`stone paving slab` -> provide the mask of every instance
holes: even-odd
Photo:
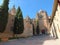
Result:
[[[9,42],[0,42],[0,45],[60,45],[60,40],[56,39],[53,39],[52,37],[45,35],[41,35],[43,36],[35,36],[27,38],[23,38],[12,40],[7,41]]]

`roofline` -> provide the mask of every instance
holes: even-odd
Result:
[[[58,0],[54,0],[53,8],[52,13],[51,20],[51,24],[50,24],[51,26],[53,21],[57,8],[58,4]]]

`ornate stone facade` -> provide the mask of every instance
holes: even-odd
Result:
[[[39,26],[40,34],[42,30],[45,30],[47,34],[48,32],[49,34],[49,19],[46,11],[41,10],[37,13],[36,17],[36,21],[37,19],[39,23]]]

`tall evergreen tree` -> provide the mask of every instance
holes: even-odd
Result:
[[[37,23],[36,30],[37,35],[39,35],[40,31],[39,30],[39,23],[37,19]]]
[[[8,16],[8,11],[9,7],[8,9],[9,0],[4,0],[2,5],[1,8],[2,12],[1,10],[0,21],[0,31],[1,33],[4,32],[5,29],[7,24]]]
[[[34,24],[32,24],[33,28],[33,35],[35,35],[35,31]]]
[[[22,13],[20,7],[18,7],[15,19],[13,32],[15,33],[13,34],[19,34],[23,33],[24,27],[24,25]]]

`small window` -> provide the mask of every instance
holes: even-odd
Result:
[[[41,18],[44,16],[40,15],[40,19]]]
[[[11,20],[14,21],[14,19]]]

